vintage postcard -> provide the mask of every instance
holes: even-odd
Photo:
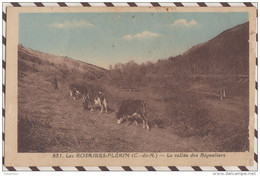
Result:
[[[5,152],[5,166],[252,166],[254,162],[255,93],[256,37],[256,7],[181,7],[21,7],[7,7],[6,42]]]

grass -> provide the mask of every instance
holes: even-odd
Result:
[[[18,152],[25,152],[29,150],[31,152],[46,152],[46,148],[48,148],[48,146],[55,145],[57,144],[57,139],[52,135],[52,131],[53,131],[48,121],[38,120],[32,119],[29,117],[25,117],[27,118],[19,118],[18,123]]]
[[[248,133],[248,129],[245,125],[239,126],[238,124],[228,125],[223,125],[223,123],[221,127],[220,125],[217,129],[216,127],[214,133],[213,131],[213,136],[214,136],[217,143],[216,147],[218,151],[225,152],[236,152],[247,151],[249,150]]]

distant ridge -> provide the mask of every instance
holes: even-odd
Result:
[[[180,67],[185,67],[186,71],[190,72],[192,74],[246,74],[248,75],[249,71],[249,22],[238,25],[221,33],[212,39],[204,43],[199,44],[194,46],[181,55],[170,59],[174,62],[177,62]]]
[[[95,65],[78,60],[73,59],[69,57],[63,56],[59,56],[52,54],[47,53],[39,51],[29,48],[24,47],[23,45],[19,44],[18,47],[18,51],[30,53],[31,55],[40,56],[48,56],[44,58],[41,59],[48,60],[50,62],[57,63],[63,60],[63,59],[70,62],[78,63],[82,63],[83,65],[87,65],[92,66],[98,68],[102,70],[106,70],[105,68],[99,67]],[[57,60],[54,60],[55,59]]]
[[[36,72],[46,72],[46,75],[56,75],[59,77],[66,78],[79,77],[83,77],[83,79],[88,79],[93,80],[98,78],[103,77],[108,70],[82,61],[72,59],[72,58],[62,56],[58,56],[51,54],[38,51],[28,48],[25,47],[20,44],[18,46],[18,66],[19,76],[24,77]]]

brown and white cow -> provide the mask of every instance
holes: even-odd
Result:
[[[127,122],[127,127],[129,124],[128,119],[131,118],[133,118],[136,124],[137,125],[138,125],[137,118],[142,119],[143,123],[143,128],[148,128],[146,129],[150,130],[150,125],[148,124],[147,117],[146,113],[145,104],[142,100],[137,100],[130,99],[126,100],[123,100],[120,104],[118,111],[116,114],[117,122],[117,124],[121,124],[122,123],[124,118],[126,118]]]
[[[93,90],[90,88],[87,94],[87,98],[86,96],[84,103],[83,101],[83,106],[85,110],[89,110],[93,111],[93,107],[96,105],[100,107],[101,108],[100,113],[103,113],[104,109],[107,114],[108,111],[106,98],[104,94],[101,90]]]
[[[106,114],[108,112],[107,107],[107,102],[104,94],[100,91],[99,90],[98,94],[94,99],[94,104],[100,106],[101,110],[100,113],[102,113],[105,108],[105,110]]]

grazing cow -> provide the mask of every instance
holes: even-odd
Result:
[[[97,105],[101,107],[101,109],[100,113],[102,113],[105,108],[105,110],[106,114],[108,112],[107,109],[107,104],[105,96],[100,90],[98,93],[98,94],[94,100],[95,105]]]
[[[80,97],[82,97],[84,100],[88,94],[88,91],[86,86],[77,84],[71,84],[69,85],[70,93],[70,97],[71,95],[74,99],[75,100],[79,98]]]
[[[106,113],[108,112],[107,109],[107,104],[106,99],[104,93],[103,93],[100,91],[97,92],[99,93],[95,93],[95,91],[90,91],[89,93],[88,91],[87,97],[86,97],[84,102],[83,103],[83,104],[85,110],[89,110],[89,108],[92,112],[93,111],[93,107],[96,105],[100,106],[101,110],[100,113],[103,113],[104,108]]]
[[[126,117],[127,122],[127,126],[129,125],[128,118],[133,118],[135,121],[136,125],[138,125],[137,118],[142,119],[143,123],[143,128],[148,128],[146,129],[150,130],[150,127],[147,121],[147,117],[146,113],[145,106],[144,102],[141,100],[136,100],[128,99],[130,100],[125,100],[120,103],[119,109],[117,113],[116,112],[117,124],[121,124],[123,120],[124,117]]]

